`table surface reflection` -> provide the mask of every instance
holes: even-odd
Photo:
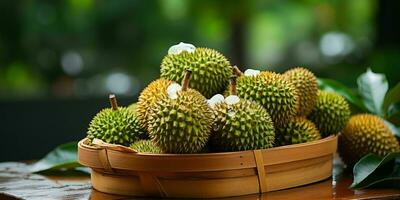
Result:
[[[47,175],[29,174],[29,167],[26,163],[9,162],[4,163],[0,163],[0,199],[66,199],[70,200],[81,199],[154,199],[152,198],[128,197],[124,196],[112,195],[99,192],[91,188],[89,176],[80,173],[64,175],[63,173],[51,174]],[[353,190],[347,189],[353,180],[351,176],[348,172],[343,172],[343,168],[341,164],[335,164],[333,172],[333,177],[323,181],[295,188],[262,194],[242,196],[238,197],[223,198],[221,199],[254,200],[263,199],[268,200],[283,199],[400,199],[400,190],[396,189],[373,189]]]

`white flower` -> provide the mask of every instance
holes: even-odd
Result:
[[[207,101],[210,107],[212,107],[219,103],[224,101],[224,96],[220,94],[218,94],[214,95],[211,99],[207,100]]]
[[[260,70],[248,69],[244,72],[245,77],[246,76],[255,76],[259,74],[260,72]]]
[[[167,93],[171,99],[176,99],[178,97],[177,93],[182,90],[180,89],[182,88],[179,84],[175,83],[172,83],[167,89]]]
[[[231,95],[225,98],[225,102],[229,105],[232,105],[237,103],[241,100],[240,99],[238,96],[234,95]]]
[[[179,44],[171,46],[168,51],[168,55],[175,54],[173,55],[179,54],[184,51],[187,51],[189,53],[193,53],[195,51],[196,47],[194,45],[187,43],[180,42]]]

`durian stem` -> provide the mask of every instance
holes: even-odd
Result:
[[[230,80],[230,91],[231,95],[237,95],[236,79],[237,76],[233,75],[232,75],[229,80]]]
[[[188,91],[187,90],[189,87],[190,75],[191,77],[192,70],[188,69],[186,69],[185,75],[183,80],[182,89],[180,90],[184,91]]]
[[[237,76],[238,77],[242,76],[243,74],[240,69],[236,66],[233,66],[233,74]]]
[[[109,96],[109,100],[112,108],[113,110],[117,110],[118,108],[117,100],[115,94],[110,94]]]

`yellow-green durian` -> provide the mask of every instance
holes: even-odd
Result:
[[[148,123],[149,111],[151,107],[152,107],[154,103],[161,95],[165,94],[167,89],[173,82],[168,80],[164,79],[161,78],[154,81],[149,84],[141,93],[138,100],[136,108],[138,117],[141,124],[143,128],[147,129],[148,127]]]
[[[146,132],[140,125],[135,111],[132,110],[125,107],[118,107],[116,106],[112,108],[106,108],[100,111],[91,121],[88,128],[87,135],[90,141],[96,138],[108,143],[117,144],[128,146],[134,142],[141,139],[147,138],[148,136]]]
[[[347,102],[343,97],[336,93],[330,92],[320,91],[317,100],[317,102],[308,118],[316,125],[320,132],[323,137],[325,137],[334,134],[338,134],[345,127],[348,120],[351,114],[349,106]]]
[[[160,154],[162,153],[162,151],[159,147],[155,145],[155,143],[150,140],[139,140],[130,145],[130,148],[136,151],[136,152],[143,153]]]
[[[299,104],[297,115],[302,116],[306,116],[310,114],[316,103],[318,94],[318,85],[316,76],[312,72],[307,69],[301,67],[297,67],[286,71],[283,75],[286,79],[294,85],[297,91]]]
[[[321,138],[321,136],[318,129],[317,128],[314,123],[304,117],[295,117],[288,122],[282,126],[276,129],[276,146],[280,146],[294,144],[303,143],[317,140]]]
[[[296,90],[293,84],[288,81],[279,74],[272,72],[262,72],[258,74],[250,76],[242,75],[237,78],[237,95],[241,98],[248,100],[252,100],[261,105],[266,109],[270,116],[276,127],[283,125],[296,115],[298,107],[298,98]]]
[[[208,98],[219,92],[223,91],[228,84],[228,80],[232,72],[230,63],[224,55],[215,50],[206,48],[196,48],[193,52],[183,51],[177,54],[170,54],[164,57],[161,64],[161,77],[165,79],[181,83],[184,77],[185,71],[188,68],[192,70],[192,77],[190,83],[190,88],[195,89]]]
[[[163,152],[170,153],[196,153],[201,151],[205,146],[211,132],[212,112],[208,105],[205,97],[197,91],[193,89],[187,88],[188,82],[184,83],[181,89],[173,94],[170,93],[161,95],[161,96],[150,109],[148,125],[149,133],[153,141],[161,148]]]
[[[396,152],[400,151],[400,147],[398,141],[382,119],[377,116],[370,114],[358,114],[351,117],[343,131],[339,137],[339,152],[345,163],[351,166],[355,164],[359,159],[368,154],[371,153],[381,156],[384,156],[392,152]]]
[[[213,149],[221,151],[237,151],[261,149],[265,149],[273,147],[275,136],[275,131],[273,123],[267,111],[261,105],[249,100],[240,99],[238,102],[231,105],[225,102],[219,103],[213,106],[213,126],[212,141]]]

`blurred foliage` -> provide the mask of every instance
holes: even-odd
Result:
[[[204,46],[217,49],[226,55],[233,63],[245,68],[273,69],[279,71],[298,65],[307,66],[319,76],[336,79],[354,88],[354,79],[369,66],[375,71],[387,74],[388,78],[395,83],[400,79],[397,75],[399,50],[375,48],[376,28],[376,15],[379,8],[377,0],[353,1],[338,0],[334,1],[322,0],[280,1],[242,0],[233,2],[229,1],[188,1],[184,0],[154,1],[125,0],[117,1],[91,0],[37,1],[21,0],[19,1],[0,1],[0,10],[2,14],[0,30],[0,98],[86,97],[97,96],[112,92],[129,96],[134,96],[149,82],[159,76],[159,64],[170,46],[181,41],[192,43],[196,46]]]

